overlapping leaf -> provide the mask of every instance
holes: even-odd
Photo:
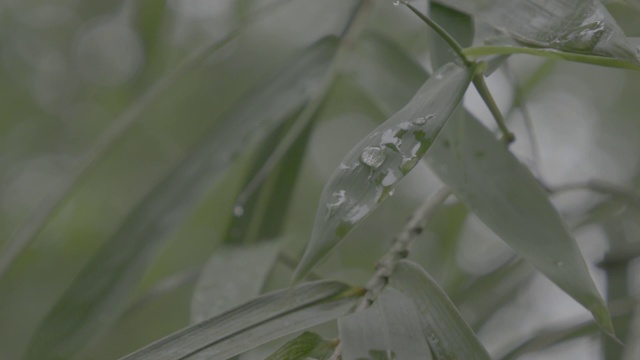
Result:
[[[331,340],[326,340],[317,334],[310,332],[304,332],[303,334],[288,342],[265,360],[305,360],[309,359],[322,360],[328,360],[333,353],[339,341]]]
[[[192,359],[224,360],[274,339],[336,318],[346,313],[363,293],[362,289],[350,287],[342,283],[329,281],[320,281],[302,285],[296,288],[283,290],[264,295],[225,313],[177,332],[121,359],[124,360],[183,360]]]
[[[193,323],[199,322],[221,313],[240,303],[244,302],[258,295],[265,281],[270,269],[276,261],[280,248],[281,242],[270,240],[272,241],[243,245],[227,245],[216,251],[203,268],[194,292],[191,305],[191,318]]]
[[[604,330],[611,332],[611,321],[606,307],[592,279],[578,246],[536,179],[494,135],[466,112],[459,112],[446,126],[430,154],[428,162],[436,173],[473,212],[482,221],[517,252],[573,298],[591,311]]]
[[[464,321],[452,302],[437,284],[419,265],[403,259],[398,264],[391,279],[390,285],[403,293],[414,302],[419,314],[419,320],[424,335],[431,348],[434,360],[460,359],[473,360],[489,360],[490,358],[487,352],[468,325]]]
[[[443,0],[442,2],[474,16],[507,33],[512,39],[528,47],[554,49],[561,57],[565,53],[573,53],[606,57],[625,61],[640,66],[640,60],[621,29],[599,0],[481,0]]]
[[[336,50],[337,42],[336,38],[328,38],[318,42],[293,58],[264,86],[258,89],[223,120],[201,143],[185,156],[163,181],[140,202],[119,229],[86,266],[54,307],[36,333],[29,348],[27,359],[70,358],[89,343],[103,333],[124,309],[129,294],[138,282],[151,258],[170,232],[188,212],[202,194],[227,168],[235,156],[245,148],[247,142],[260,137],[271,128],[278,125],[302,106],[313,94],[309,85],[316,83],[325,73]]]
[[[375,303],[370,308],[342,317],[338,321],[344,359],[368,359],[372,353],[383,354],[385,358],[398,360],[431,359],[431,354],[417,317],[417,310],[412,302],[402,294],[393,289],[388,289],[383,292]]]
[[[300,281],[312,267],[344,238],[359,222],[379,205],[393,190],[395,186],[417,163],[426,153],[444,125],[458,105],[462,96],[469,85],[474,69],[460,67],[454,64],[447,64],[436,72],[432,78],[427,81],[407,105],[354,147],[344,159],[325,187],[320,199],[311,240],[294,275],[294,281]]]

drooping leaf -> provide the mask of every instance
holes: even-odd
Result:
[[[51,311],[34,336],[27,354],[27,359],[47,359],[70,358],[97,338],[116,320],[125,307],[129,294],[136,285],[154,254],[173,229],[185,216],[201,196],[224,172],[237,154],[245,148],[247,142],[264,136],[265,131],[278,125],[302,106],[313,94],[308,87],[324,75],[336,50],[337,42],[334,37],[322,40],[295,56],[263,86],[257,89],[219,124],[191,151],[181,160],[162,182],[151,191],[132,211],[118,230],[103,246],[83,269]]]
[[[264,295],[220,315],[184,329],[166,337],[136,352],[122,358],[122,360],[180,360],[195,359],[224,360],[277,338],[336,318],[346,313],[363,293],[363,289],[350,287],[342,283],[329,281],[320,281],[304,284],[295,288],[282,290]]]
[[[305,360],[309,359],[322,360],[327,360],[330,358],[339,342],[335,340],[327,340],[315,333],[309,332],[304,332],[303,334],[288,342],[265,360]]]
[[[437,71],[432,78],[428,80],[408,104],[354,147],[344,159],[325,187],[320,199],[311,240],[294,275],[294,281],[300,281],[312,267],[335,247],[350,231],[354,227],[389,195],[397,183],[414,168],[417,163],[426,153],[444,125],[460,102],[462,96],[469,85],[474,69],[460,67],[454,64],[448,64]]]
[[[590,311],[605,331],[611,332],[611,321],[606,307],[590,275],[584,259],[575,241],[567,229],[560,216],[550,202],[546,193],[532,174],[492,133],[466,112],[458,112],[446,126],[428,158],[428,162],[433,171],[452,189],[456,196],[472,210],[476,216],[519,254],[533,265],[568,294]]]
[[[486,360],[490,359],[487,352],[446,294],[438,285],[418,264],[402,259],[397,265],[391,279],[390,285],[397,289],[413,301],[419,313],[418,319],[425,337],[431,349],[435,360],[461,359],[472,360]]]
[[[434,21],[440,25],[444,29],[463,47],[471,46],[474,36],[474,27],[473,18],[469,15],[460,12],[446,6],[436,1],[430,2],[430,15]],[[432,33],[431,39],[432,43],[430,50],[430,58],[433,68],[437,68],[451,61],[459,61],[458,57],[452,50],[449,45],[436,34]]]
[[[281,242],[272,240],[255,244],[239,245],[226,245],[221,249],[216,251],[203,268],[194,292],[191,304],[191,315],[192,323],[200,322],[223,312],[258,295],[265,281],[270,269],[276,261],[280,248]]]
[[[529,47],[553,49],[565,53],[575,53],[613,58],[627,61],[640,65],[640,61],[622,31],[603,5],[597,0],[441,0],[446,4],[471,14],[497,28],[504,31],[516,41]]]
[[[372,306],[365,310],[356,312],[341,318],[338,321],[344,359],[353,359],[368,358],[372,352],[386,354],[388,358],[398,360],[431,359],[429,347],[424,337],[419,323],[417,319],[417,310],[411,301],[402,294],[393,289],[386,289]]]

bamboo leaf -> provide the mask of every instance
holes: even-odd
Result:
[[[225,171],[235,156],[245,148],[247,142],[263,136],[264,131],[255,131],[260,127],[264,130],[277,126],[289,116],[297,111],[313,94],[308,87],[323,77],[336,50],[336,38],[325,38],[294,57],[264,86],[258,89],[233,111],[218,125],[171,171],[167,177],[140,202],[117,231],[86,265],[51,311],[34,336],[27,354],[27,359],[44,359],[71,358],[106,331],[124,310],[129,294],[136,285],[154,254],[170,232],[186,215],[201,196]]]
[[[234,216],[229,223],[223,243],[242,243],[246,244],[258,241],[268,241],[280,235],[292,194],[291,190],[295,185],[313,127],[313,118],[272,171],[263,179],[256,179],[266,162],[268,162],[281,142],[285,138],[300,114],[296,113],[292,116],[290,121],[272,132],[259,148],[257,156],[250,170],[247,174],[245,182],[238,196],[238,201],[233,210]],[[260,185],[253,189],[249,189],[258,180]]]
[[[460,112],[449,122],[431,153],[428,162],[432,169],[476,215],[482,221],[518,253],[568,294],[590,311],[605,331],[612,333],[611,321],[606,307],[594,283],[578,246],[536,179],[494,135],[469,114]]]
[[[397,265],[391,279],[390,285],[400,291],[414,302],[419,314],[419,320],[424,335],[431,348],[434,359],[439,360],[449,359],[484,360],[490,359],[488,354],[469,326],[465,322],[451,301],[438,285],[418,264],[402,259]]]
[[[327,360],[331,357],[338,342],[333,340],[326,340],[317,334],[310,332],[304,332],[303,334],[288,342],[265,360],[305,360],[309,359],[322,360]]]
[[[369,308],[363,311],[359,311],[341,318],[338,321],[343,354],[343,358],[348,359],[368,358],[371,353],[386,354],[385,358],[398,360],[431,359],[429,346],[423,336],[420,324],[417,319],[417,310],[411,301],[404,295],[393,289],[388,289],[383,292],[375,303]]]
[[[221,313],[231,308],[235,305],[246,301],[258,295],[271,268],[276,261],[280,248],[281,242],[273,240],[256,244],[238,245],[226,245],[221,249],[215,252],[204,267],[195,289],[191,304],[191,318],[193,323],[199,322]]]
[[[317,212],[312,236],[303,257],[294,274],[293,281],[300,281],[319,260],[329,253],[361,220],[375,209],[393,190],[398,181],[413,169],[417,163],[426,153],[443,126],[460,102],[462,96],[469,85],[474,69],[460,67],[454,64],[448,64],[443,67],[427,81],[408,104],[359,143],[347,154],[339,168],[335,171],[322,193]]]
[[[274,339],[336,318],[346,313],[363,293],[362,289],[350,287],[342,283],[329,281],[321,281],[305,284],[292,289],[285,289],[261,296],[234,309],[200,323],[190,326],[121,359],[124,360],[180,360],[195,359],[224,360]]]
[[[574,53],[612,58],[623,60],[640,65],[640,61],[631,45],[618,25],[603,5],[597,0],[442,0],[446,4],[473,15],[498,29],[506,32],[511,38],[527,47],[552,49],[564,53]]]

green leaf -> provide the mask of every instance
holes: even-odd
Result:
[[[319,260],[329,253],[362,219],[374,210],[393,190],[398,181],[411,171],[428,150],[436,137],[459,103],[470,82],[474,69],[460,67],[454,64],[448,64],[435,73],[433,77],[426,82],[409,103],[354,147],[344,159],[323,190],[316,215],[312,236],[303,257],[294,274],[293,281],[300,281]]]
[[[512,263],[501,267],[475,280],[465,288],[458,291],[450,297],[459,308],[464,308],[466,313],[470,314],[468,322],[471,327],[476,330],[481,329],[488,320],[495,314],[516,298],[516,296],[530,285],[534,274],[534,270],[528,263],[521,259]]]
[[[466,112],[459,112],[446,126],[430,154],[428,162],[432,169],[474,213],[482,221],[518,253],[568,294],[590,311],[605,331],[612,332],[611,322],[607,309],[592,279],[578,246],[536,179],[492,133]]]
[[[324,339],[320,336],[311,332],[304,332],[303,334],[288,342],[265,360],[305,360],[309,359],[322,360],[328,360],[333,353],[338,343],[337,341]]]
[[[216,251],[204,267],[195,289],[191,304],[191,317],[192,323],[199,322],[219,314],[231,308],[237,304],[244,302],[258,295],[262,288],[270,269],[276,261],[279,253],[281,242],[272,240],[271,241],[244,245],[226,245],[221,249]]]
[[[603,5],[597,0],[442,0],[447,4],[473,15],[500,30],[504,31],[516,41],[529,47],[553,49],[561,52],[600,56],[625,60],[640,65],[640,61],[635,54],[635,50],[629,43],[623,32]]]
[[[338,321],[344,359],[352,359],[367,358],[371,352],[387,354],[389,359],[403,360],[424,359],[431,359],[430,350],[424,337],[419,323],[417,319],[417,310],[411,301],[404,295],[393,289],[388,289],[383,292],[375,303],[365,310],[356,312],[341,318]]]
[[[456,359],[475,360],[486,360],[490,358],[487,352],[468,325],[464,321],[452,302],[438,285],[418,264],[402,259],[397,265],[391,278],[390,285],[403,293],[414,302],[419,314],[419,320],[424,335],[431,348],[434,360]]]
[[[313,126],[313,122],[310,122],[294,142],[272,171],[263,179],[256,178],[266,162],[270,160],[278,146],[288,133],[300,114],[296,113],[287,123],[272,132],[269,136],[257,149],[258,154],[250,170],[247,174],[245,182],[238,198],[245,196],[247,191],[252,191],[233,208],[234,216],[229,223],[223,243],[253,243],[257,241],[267,241],[280,235],[293,191],[305,153]],[[253,189],[249,189],[257,179],[260,185]]]
[[[349,311],[364,291],[359,288],[352,288],[342,283],[330,281],[321,281],[304,284],[295,288],[282,290],[261,296],[232,310],[215,317],[181,330],[121,359],[124,360],[180,360],[195,359],[224,360],[279,337],[337,318]]]
[[[391,114],[402,108],[426,80],[426,73],[422,66],[404,52],[395,42],[381,34],[373,32],[365,32],[359,40],[352,54],[346,69],[347,75],[364,88],[376,102],[377,106],[387,114]]]
[[[162,243],[198,201],[206,190],[222,175],[237,154],[243,151],[248,142],[265,135],[265,130],[277,126],[300,108],[313,94],[308,85],[318,82],[325,73],[336,50],[337,40],[332,37],[320,41],[294,57],[264,86],[257,89],[219,124],[190,152],[175,167],[162,182],[151,191],[136,207],[117,231],[86,265],[48,315],[32,339],[26,359],[46,359],[71,358],[106,331],[125,309],[127,299]]]
[[[437,2],[430,2],[430,15],[434,21],[440,25],[444,29],[463,47],[471,46],[474,36],[474,27],[473,18],[466,14],[457,11]],[[437,68],[449,62],[459,60],[458,56],[454,53],[449,45],[438,35],[433,32],[431,34],[432,45],[430,48],[430,57],[433,68]]]

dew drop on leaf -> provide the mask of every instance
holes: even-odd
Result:
[[[379,147],[366,147],[360,156],[360,160],[362,163],[375,169],[382,165],[386,158],[384,151]]]
[[[424,125],[430,120],[434,118],[435,116],[434,114],[430,114],[424,117],[419,117],[413,120],[412,123],[415,125],[420,126]]]

